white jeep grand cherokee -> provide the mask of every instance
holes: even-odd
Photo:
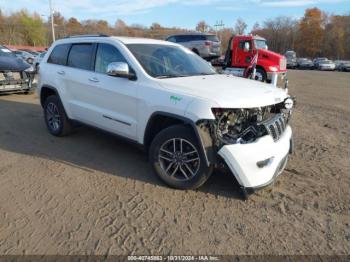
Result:
[[[270,184],[283,170],[292,147],[292,130],[288,124],[294,101],[288,96],[287,91],[270,85],[255,81],[217,73],[208,63],[191,51],[177,44],[158,40],[91,35],[65,38],[54,43],[49,50],[40,65],[38,90],[47,127],[50,133],[56,136],[65,136],[71,131],[73,122],[79,122],[111,132],[140,144],[149,152],[150,161],[156,173],[164,182],[173,187],[183,189],[197,188],[207,180],[216,166],[227,166],[235,177],[246,195],[254,190]]]

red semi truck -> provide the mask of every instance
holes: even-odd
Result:
[[[282,55],[268,50],[266,40],[262,37],[250,35],[242,36],[243,35],[239,35],[231,37],[225,57],[224,66],[223,68],[225,73],[245,77],[255,75],[255,79],[260,81],[272,83],[276,85],[279,77],[287,83],[286,78],[286,58]]]

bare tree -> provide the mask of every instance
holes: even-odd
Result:
[[[239,17],[236,21],[234,29],[235,29],[235,33],[239,35],[243,35],[247,27],[247,25],[244,21],[244,20],[240,18]]]
[[[118,35],[124,36],[128,35],[128,28],[127,24],[123,21],[124,20],[118,19],[115,24],[114,29],[115,29],[115,33]]]
[[[207,23],[203,20],[199,22],[198,23],[196,27],[196,31],[203,32],[207,32],[209,29],[209,25],[208,27]]]

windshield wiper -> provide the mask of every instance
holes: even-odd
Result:
[[[198,75],[214,75],[218,73],[216,73],[201,73]]]
[[[183,77],[187,77],[191,75],[159,75],[161,76],[157,76],[154,78],[161,79],[170,78]]]

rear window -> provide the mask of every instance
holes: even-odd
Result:
[[[47,62],[50,63],[60,65],[66,65],[67,57],[69,51],[70,45],[71,44],[60,44],[62,45],[57,45],[53,50],[50,55]]]
[[[204,35],[179,35],[177,36],[176,37],[176,42],[183,42],[198,41],[202,41],[206,40],[206,36]]]
[[[87,70],[91,70],[91,65],[93,50],[93,44],[88,43],[90,44],[73,44],[69,53],[68,62],[68,66],[81,69]]]
[[[176,42],[176,38],[173,36],[168,38],[165,40],[172,42]]]
[[[215,35],[207,35],[205,36],[206,40],[214,42],[219,42],[219,40],[217,36]]]

